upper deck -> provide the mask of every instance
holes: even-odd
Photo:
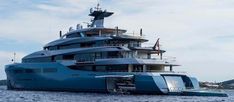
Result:
[[[90,24],[87,24],[87,28],[82,28],[84,27],[77,23],[76,30],[70,27],[68,32],[64,34],[60,33],[60,38],[45,45],[44,50],[33,53],[26,56],[22,59],[22,63],[34,63],[57,62],[74,69],[80,68],[81,66],[86,67],[97,67],[103,66],[107,68],[113,65],[123,65],[125,69],[133,68],[134,69],[144,69],[155,70],[159,71],[159,70],[163,71],[165,66],[179,66],[174,61],[170,61],[161,55],[166,51],[160,49],[159,38],[153,47],[142,47],[142,43],[149,41],[143,37],[142,29],[140,29],[138,34],[135,33],[131,35],[126,33],[128,31],[117,27],[111,28],[104,27],[104,18],[111,16],[114,12],[109,12],[98,9],[94,11],[91,9],[89,16],[94,17]],[[92,62],[94,64],[89,64]]]
[[[115,36],[119,34],[121,34],[121,35],[126,32],[126,30],[120,29],[107,28],[103,27],[94,27],[86,28],[82,29],[84,28],[78,28],[78,26],[76,30],[73,29],[71,30],[61,37],[61,38],[65,38],[80,37],[84,37],[99,36]],[[81,35],[82,33],[83,35],[83,36]]]

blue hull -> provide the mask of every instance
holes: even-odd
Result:
[[[170,88],[170,78],[174,78],[176,82],[178,78],[183,79],[183,81],[187,81],[184,79],[190,80],[193,87],[195,89],[198,87],[195,85],[199,83],[195,80],[194,82],[193,78],[180,74],[170,73],[172,74],[158,73],[140,73],[134,72],[136,73],[130,72],[96,72],[88,71],[74,70],[70,69],[58,63],[33,63],[31,64],[17,64],[7,65],[5,70],[7,75],[8,89],[32,90],[60,91],[65,91],[88,92],[99,92],[104,93],[115,92],[119,92],[119,90],[125,92],[139,94],[147,94],[176,95],[199,96],[228,96],[225,94],[211,93],[207,93],[183,91],[184,83],[176,85],[172,88]],[[43,70],[47,68],[54,68],[57,70]],[[134,75],[131,77],[121,77],[119,76]],[[34,71],[27,69],[35,69]],[[118,76],[112,76],[117,74]],[[181,84],[183,86],[177,86]],[[107,75],[111,75],[111,77]],[[177,81],[180,82],[180,80]]]

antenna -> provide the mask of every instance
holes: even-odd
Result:
[[[116,28],[116,36],[119,36],[119,29],[117,25]]]
[[[140,36],[142,36],[142,27],[140,30]]]
[[[94,8],[98,11],[101,10],[99,0],[97,0],[97,7]]]
[[[14,63],[15,63],[16,55],[15,51],[14,53],[14,56],[12,60],[10,60]]]
[[[62,36],[62,31],[60,31],[59,33],[60,39]]]

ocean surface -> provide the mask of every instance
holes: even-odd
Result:
[[[205,97],[185,96],[176,96],[148,95],[113,95],[109,94],[91,93],[84,93],[64,92],[56,92],[36,91],[16,91],[6,90],[6,86],[0,86],[0,102],[234,102],[234,90],[225,90],[229,97]]]

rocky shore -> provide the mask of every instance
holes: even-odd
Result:
[[[230,80],[221,82],[216,83],[218,82],[200,82],[200,87],[204,88],[215,89],[234,89],[234,79]]]

